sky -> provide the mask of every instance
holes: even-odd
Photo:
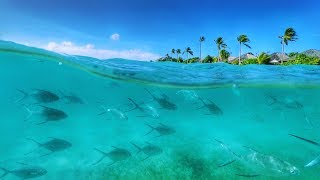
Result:
[[[206,39],[202,46],[202,56],[219,54],[213,40],[222,36],[228,46],[227,50],[231,52],[231,56],[238,56],[239,46],[236,37],[244,33],[249,37],[252,49],[243,48],[244,52],[251,52],[255,54],[263,52],[281,52],[281,45],[278,36],[282,35],[287,27],[292,27],[296,30],[299,37],[298,41],[290,43],[286,48],[286,52],[299,52],[309,49],[320,49],[320,12],[320,0],[314,0],[193,0],[77,0],[0,0],[0,40],[6,40],[58,52],[95,57],[100,59],[119,58],[142,60],[153,60],[170,53],[172,48],[184,50],[188,46],[194,51],[194,56],[199,56],[200,47],[199,42],[199,37],[204,35]]]

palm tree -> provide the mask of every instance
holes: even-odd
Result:
[[[171,52],[171,56],[172,58],[174,53],[175,55],[176,50],[174,49],[172,49]]]
[[[281,64],[283,63],[284,51],[284,45],[288,45],[288,42],[291,41],[295,41],[299,38],[297,38],[297,34],[295,30],[292,28],[287,28],[285,31],[284,35],[283,36],[279,36],[280,40],[281,38],[282,49],[282,53]]]
[[[229,53],[228,51],[224,49],[220,51],[221,62],[222,60],[226,60],[228,63],[228,59],[230,56],[230,51]]]
[[[188,58],[189,53],[191,55],[193,55],[193,52],[190,47],[187,47],[183,53],[183,54],[186,53],[187,55],[187,60]]]
[[[257,60],[258,64],[267,64],[269,62],[270,58],[270,57],[267,53],[263,52],[261,54],[257,56]]]
[[[218,50],[218,57],[220,61],[222,60],[221,55],[221,48],[225,49],[227,46],[224,41],[222,37],[219,37],[215,40],[213,41],[216,43]]]
[[[205,41],[205,37],[203,36],[201,36],[199,40],[200,44],[200,63],[201,61],[201,55],[202,45],[202,41],[203,43]]]
[[[179,59],[179,54],[181,54],[181,49],[177,49],[176,51],[177,55],[177,59]]]
[[[239,35],[237,39],[240,45],[239,52],[239,66],[241,63],[241,57],[242,51],[241,47],[242,48],[241,46],[242,44],[251,49],[251,48],[248,43],[250,42],[250,39],[246,36],[248,35]]]

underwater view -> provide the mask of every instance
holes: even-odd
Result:
[[[63,55],[2,40],[0,44],[1,82],[1,97],[0,156],[1,178],[6,179],[144,179],[239,179],[244,178],[267,179],[315,179],[319,178],[320,144],[318,133],[320,125],[319,66],[264,66],[254,65],[237,67],[232,65],[218,63],[209,65],[201,64],[191,65],[129,61],[119,59],[104,61],[88,57]],[[179,69],[178,73],[171,69]]]
[[[0,0],[0,180],[20,180],[24,179],[47,180],[234,180],[241,179],[274,180],[320,180],[320,23],[320,0],[187,0]]]

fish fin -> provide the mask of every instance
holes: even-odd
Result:
[[[51,152],[44,154],[38,157],[42,157],[47,156],[53,153],[53,151],[49,151]]]
[[[24,106],[23,104],[24,110],[25,108],[28,113],[27,117],[23,120],[26,121],[29,119],[31,119],[29,118],[33,115],[34,111],[31,111],[25,104]]]
[[[112,148],[120,150],[118,149],[122,149],[120,148],[115,146],[111,146]]]
[[[241,146],[243,147],[253,152],[255,152],[257,153],[264,154],[250,147],[246,146]]]
[[[151,129],[148,133],[144,134],[147,135],[154,131],[155,128],[152,126],[148,124],[145,124],[151,128]]]
[[[18,164],[26,166],[28,166],[30,165],[22,162],[15,162]]]
[[[320,163],[320,156],[317,157],[305,165],[304,167],[311,167],[316,165]]]
[[[232,151],[225,143],[215,138],[213,139],[216,141],[223,147],[230,152],[235,156],[239,158],[241,157],[241,156]]]
[[[41,122],[36,124],[36,125],[40,125],[48,123],[50,121],[45,121]]]
[[[97,115],[99,116],[107,113],[107,111],[104,111],[98,114]]]
[[[148,156],[142,160],[140,161],[144,161],[147,160],[150,156]]]
[[[207,99],[210,103],[215,104],[212,100],[208,99]]]
[[[144,142],[149,145],[153,145],[153,144],[149,142]]]
[[[91,164],[94,165],[95,165],[99,163],[104,159],[106,158],[106,156],[102,156],[100,159],[93,163]]]
[[[115,161],[114,161],[110,164],[107,165],[110,166],[111,166],[117,162]]]
[[[162,126],[166,127],[168,126],[162,123],[157,123]]]
[[[153,137],[156,138],[163,136],[161,133],[160,135]]]
[[[205,106],[201,106],[201,107],[195,109],[195,110],[199,110],[205,108]]]
[[[48,107],[43,105],[38,104],[36,105],[45,109],[52,109]]]
[[[0,179],[4,177],[10,173],[10,171],[4,168],[0,167],[0,170],[4,171],[3,175],[0,176]]]
[[[103,156],[95,162],[91,164],[94,165],[95,165],[99,163],[104,159],[107,157],[107,153],[104,152],[96,148],[93,149],[95,150],[102,154]]]
[[[131,142],[130,142],[134,147],[138,149],[138,150],[137,154],[141,152],[142,150],[142,148],[135,144]]]
[[[319,143],[305,138],[292,134],[287,134],[289,135],[299,139],[307,142],[317,146],[320,146],[320,144]]]
[[[41,146],[43,145],[39,142],[31,138],[26,138],[26,139],[31,141],[35,143],[39,146]]]
[[[95,149],[98,153],[99,152],[104,155],[107,156],[108,153],[104,152],[101,150],[97,148],[94,148],[94,151]]]
[[[204,106],[206,105],[205,101],[200,97],[197,98],[202,102]]]
[[[138,104],[133,100],[130,98],[127,99],[135,106],[132,110],[128,110],[131,111],[138,108]]]
[[[24,155],[28,155],[36,151],[38,148],[34,148],[33,150],[29,152],[24,154]]]
[[[154,98],[152,99],[156,99],[154,95],[146,88],[143,88]]]
[[[233,159],[235,160],[232,160],[220,165],[218,165],[218,168],[224,167],[231,164],[235,162],[237,160]]]
[[[250,174],[252,175],[248,174],[250,175],[246,174],[234,174],[237,176],[246,177],[251,178],[256,177],[261,175],[258,174]]]
[[[23,97],[19,99],[18,99],[14,102],[17,103],[23,100],[29,96],[29,94],[22,90],[18,89],[16,90],[23,94]]]

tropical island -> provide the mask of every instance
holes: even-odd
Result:
[[[239,53],[238,57],[232,57],[230,52],[226,50],[228,46],[227,45],[222,37],[219,37],[213,41],[217,50],[217,55],[209,55],[202,59],[201,52],[202,48],[202,43],[204,43],[206,38],[202,35],[199,39],[200,47],[199,57],[193,57],[189,58],[189,55],[193,56],[195,54],[190,47],[186,47],[184,51],[180,49],[173,49],[163,57],[155,61],[158,62],[172,62],[188,64],[193,63],[211,63],[222,62],[235,65],[261,64],[270,65],[292,65],[296,64],[315,65],[320,65],[320,51],[315,49],[311,49],[300,53],[296,52],[292,52],[288,53],[285,52],[285,46],[288,46],[289,42],[294,42],[298,40],[298,36],[294,28],[289,27],[285,30],[284,34],[278,37],[280,41],[282,48],[282,52],[280,53],[276,52],[271,54],[266,52],[262,52],[259,54],[254,54],[250,52],[242,55],[242,48],[245,47],[251,49],[249,36],[243,34],[237,37],[237,39],[239,46]],[[185,58],[182,57],[185,56]]]

